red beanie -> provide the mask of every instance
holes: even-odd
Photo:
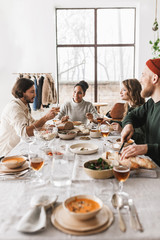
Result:
[[[158,59],[149,59],[146,63],[146,64],[150,70],[154,73],[158,75],[159,78],[160,76],[160,58],[156,58]]]

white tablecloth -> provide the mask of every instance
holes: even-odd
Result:
[[[95,159],[101,156],[103,143],[101,139],[93,139],[88,141],[97,144],[99,147],[99,152],[91,155],[79,155],[74,161],[73,156],[70,161],[72,179],[72,185],[58,188],[49,182],[49,175],[50,163],[44,166],[43,174],[45,175],[46,183],[42,185],[32,183],[30,179],[14,180],[5,180],[0,178],[0,240],[11,239],[31,239],[55,240],[62,239],[83,239],[95,240],[102,239],[118,239],[122,240],[127,239],[131,240],[140,239],[150,240],[153,239],[160,239],[160,229],[159,225],[160,215],[160,206],[159,202],[160,196],[160,182],[159,171],[157,178],[129,178],[124,184],[124,189],[133,199],[137,209],[140,219],[144,228],[144,232],[136,232],[131,228],[127,211],[123,208],[122,212],[127,226],[127,230],[124,234],[119,230],[118,223],[117,213],[111,204],[111,197],[114,191],[117,190],[117,183],[115,179],[95,180],[88,177],[83,170],[83,162],[88,160]],[[29,203],[32,196],[40,193],[47,194],[54,194],[59,196],[58,201],[61,202],[66,198],[73,195],[82,193],[87,194],[94,194],[100,197],[110,208],[114,212],[115,219],[110,228],[103,232],[95,235],[79,237],[66,234],[61,232],[54,227],[52,225],[50,221],[51,211],[48,211],[48,220],[47,229],[42,232],[31,234],[26,234],[16,231],[16,226],[19,220],[26,212],[29,208]],[[10,154],[19,154],[27,148],[24,142],[16,146]],[[79,142],[87,142],[80,140],[78,136],[75,140],[66,141],[60,140],[60,144],[71,144]]]

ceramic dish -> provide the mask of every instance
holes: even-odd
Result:
[[[100,138],[101,137],[101,133],[100,130],[95,129],[91,129],[90,132],[90,137],[95,138]]]
[[[111,178],[113,175],[113,170],[111,169],[98,170],[94,170],[89,168],[88,167],[90,163],[94,163],[98,161],[96,160],[90,160],[92,161],[88,161],[84,163],[83,168],[86,174],[90,177],[96,179],[104,179]]]
[[[58,133],[59,138],[60,138],[64,140],[70,140],[75,138],[77,134],[76,132],[72,131],[62,131]]]
[[[103,203],[98,197],[90,195],[77,195],[72,197],[71,197],[65,200],[62,205],[64,209],[69,215],[77,220],[87,220],[92,218],[95,217],[102,208],[103,207]],[[87,209],[89,205],[91,207],[90,210],[87,210],[86,208],[86,212],[80,212],[81,208],[83,211],[86,207]],[[71,209],[68,208],[69,204],[71,207]],[[71,210],[72,209],[74,210]]]
[[[74,144],[70,146],[71,153],[72,152],[78,154],[82,154],[86,155],[88,154],[92,154],[98,151],[98,146],[94,144],[86,143],[77,143],[79,144]]]
[[[67,228],[69,227],[65,225],[65,227],[62,226],[62,219],[60,219],[58,218],[56,213],[64,209],[61,208],[63,208],[62,205],[60,205],[56,208],[55,208],[51,216],[51,221],[54,226],[55,227],[61,231],[68,234],[79,236],[83,236],[87,235],[96,234],[101,232],[109,228],[112,223],[114,219],[113,213],[112,212],[108,206],[104,205],[104,206],[106,213],[106,218],[108,215],[108,220],[105,224],[98,227],[96,227],[93,229],[92,229],[85,231],[86,230],[82,231],[81,228],[79,231],[79,228],[80,224],[84,222],[86,226],[85,225],[85,229],[86,229],[88,221],[90,221],[91,220],[83,221],[79,221],[79,225],[78,225],[76,230],[72,230]],[[99,214],[104,210],[102,209],[97,215],[95,219],[96,219]],[[73,220],[72,221],[73,223]]]
[[[0,173],[15,173],[20,172],[24,170],[29,168],[29,163],[27,160],[22,166],[18,168],[12,169],[6,167],[2,164],[0,164]]]
[[[76,126],[81,125],[83,123],[80,121],[73,121],[73,125]]]
[[[20,167],[23,166],[24,163],[26,162],[27,158],[23,156],[19,155],[15,155],[17,156],[12,156],[6,157],[1,160],[2,165],[3,165],[8,168],[11,169],[15,169]]]
[[[56,212],[55,213],[55,217],[57,221],[58,221],[61,226],[67,229],[77,231],[89,231],[98,228],[108,222],[109,218],[109,216],[108,212],[105,207],[104,205],[102,209],[95,217],[87,220],[87,224],[86,221],[79,220],[74,218],[64,210],[63,205],[60,205]]]

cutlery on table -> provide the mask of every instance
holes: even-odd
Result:
[[[0,173],[0,177],[4,177],[7,176],[5,177],[17,178],[22,176],[26,174],[29,170],[30,169],[27,169],[23,170],[24,171],[13,173],[15,172],[5,173]]]
[[[113,207],[117,209],[118,213],[119,227],[122,232],[125,232],[126,230],[126,226],[123,218],[121,214],[120,209],[123,205],[123,199],[117,194],[113,194],[111,202],[112,202]]]
[[[144,231],[142,224],[140,222],[138,214],[135,206],[132,199],[128,199],[128,202],[131,213],[134,218],[135,218],[136,222],[136,229],[142,232],[143,231]]]
[[[124,141],[121,146],[119,151],[118,154],[120,154],[126,142],[127,141]]]

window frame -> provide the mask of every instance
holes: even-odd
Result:
[[[99,8],[57,8],[55,9],[56,15],[55,13],[56,19],[56,52],[57,72],[57,89],[58,103],[59,101],[59,87],[58,68],[58,48],[69,47],[93,47],[94,49],[95,54],[94,61],[94,102],[97,102],[98,90],[98,74],[97,67],[98,69],[97,60],[97,52],[99,47],[132,47],[134,48],[133,61],[133,78],[135,78],[135,63],[136,55],[135,57],[136,49],[136,7],[103,7]],[[134,9],[134,41],[133,43],[125,44],[98,44],[97,41],[97,11],[100,9]],[[94,44],[58,44],[57,33],[57,11],[59,10],[94,10]],[[119,82],[115,82],[113,84],[117,83]]]

